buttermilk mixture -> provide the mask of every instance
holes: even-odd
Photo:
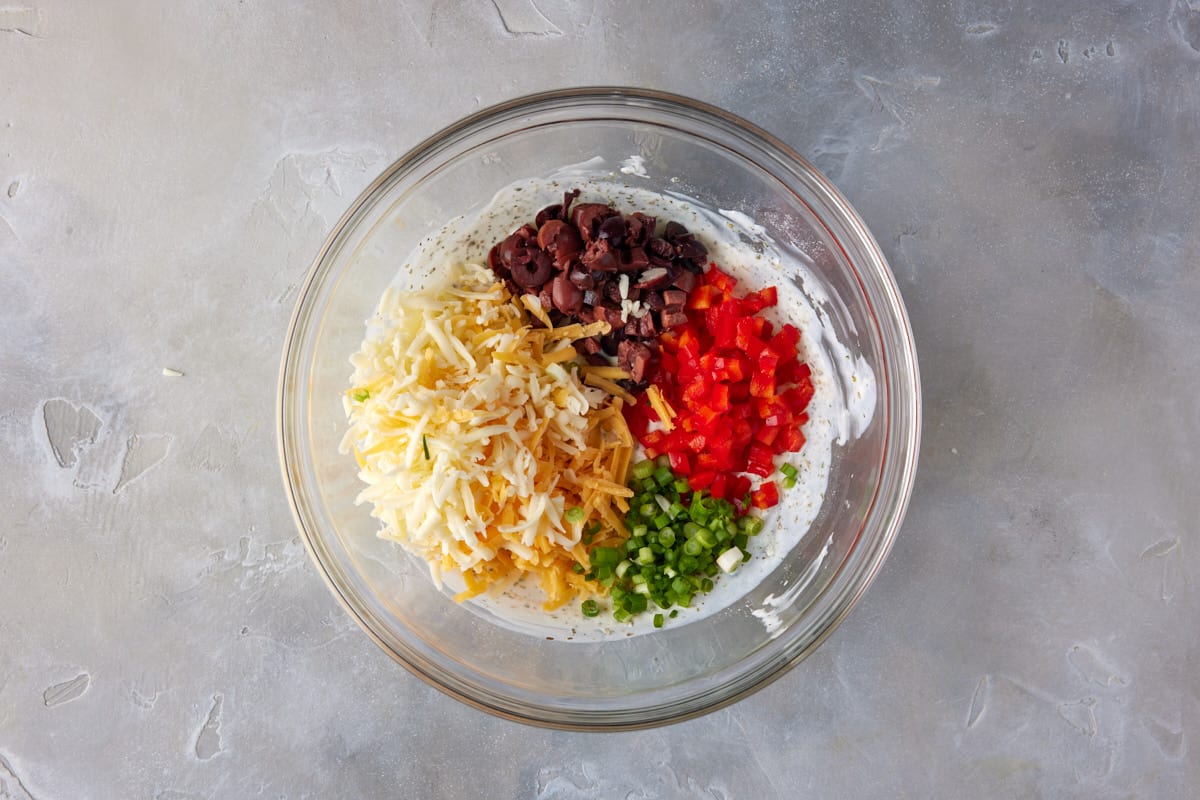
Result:
[[[685,197],[633,188],[595,159],[546,178],[514,182],[478,213],[451,220],[410,253],[368,324],[344,400],[349,426],[341,447],[354,455],[365,487],[359,498],[381,522],[380,534],[426,562],[436,584],[496,623],[542,637],[583,641],[635,635],[694,622],[735,604],[774,570],[808,531],[825,498],[833,445],[866,429],[875,404],[875,376],[837,340],[815,280],[793,257],[787,264],[761,227],[741,213],[709,209]]]

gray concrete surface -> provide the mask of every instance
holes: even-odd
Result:
[[[545,0],[320,3],[14,0],[0,6],[0,705],[0,798],[415,798],[1188,797],[1199,779],[1198,722],[1200,359],[1200,203],[1200,6],[1180,0],[1137,2],[654,3]],[[665,729],[605,736],[540,731],[491,718],[443,696],[402,671],[353,626],[308,563],[281,491],[272,421],[278,356],[297,286],[332,222],[379,169],[430,132],[477,108],[530,91],[582,83],[634,84],[675,91],[727,107],[776,133],[826,170],[858,207],[891,260],[910,310],[921,356],[926,414],[921,468],[906,525],[880,577],[830,642],[780,681],[727,711]]]

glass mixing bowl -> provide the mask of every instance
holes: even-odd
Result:
[[[462,701],[507,718],[546,726],[590,730],[636,728],[681,720],[714,710],[763,686],[813,651],[845,616],[879,570],[902,521],[917,466],[921,391],[910,326],[889,266],[862,220],[833,185],[781,141],[723,110],[681,97],[643,90],[591,88],[543,93],[499,105],[454,124],[415,147],[374,181],[339,221],[314,263],[292,318],[281,365],[278,424],[284,480],[303,539],[332,591],[372,639],[411,672]],[[868,366],[878,381],[868,427],[833,447],[828,490],[812,528],[771,574],[732,606],[691,624],[665,627],[650,634],[592,642],[537,638],[494,623],[433,586],[426,565],[376,535],[378,524],[355,499],[361,487],[353,458],[337,450],[347,425],[341,401],[351,373],[347,358],[358,348],[382,293],[416,243],[454,217],[481,209],[497,191],[519,179],[542,176],[598,157],[618,180],[656,191],[670,190],[755,220],[796,266],[807,275],[806,293],[829,319],[848,357]],[[401,284],[420,285],[423,275],[401,275]]]

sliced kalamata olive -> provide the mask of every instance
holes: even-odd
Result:
[[[652,339],[656,337],[657,333],[657,327],[654,318],[655,314],[647,313],[637,319],[637,334],[640,338],[647,339]]]
[[[538,245],[552,255],[556,263],[560,268],[564,268],[580,251],[582,247],[582,241],[577,231],[572,225],[556,219],[551,219],[541,226],[537,239]]]
[[[617,350],[620,340],[621,342],[620,334],[612,333],[603,335],[600,339],[600,343],[602,351],[609,356],[616,356]]]
[[[669,242],[661,238],[651,238],[646,244],[646,248],[648,253],[661,259],[669,260],[673,258],[674,254],[674,246]]]
[[[546,283],[538,292],[538,299],[543,309],[549,312],[553,309],[553,298],[550,283]]]
[[[538,212],[535,218],[535,226],[540,229],[547,221],[554,219],[562,221],[568,221],[569,217],[569,208],[572,201],[579,196],[581,190],[575,189],[564,193],[564,198],[562,204],[553,204],[544,208]]]
[[[635,382],[639,382],[643,380],[652,357],[652,352],[648,346],[640,342],[626,340],[619,343],[617,350],[618,365],[630,374],[630,379]]]
[[[670,278],[670,273],[668,269],[661,267],[654,267],[642,273],[636,284],[637,288],[648,289],[652,289],[657,288],[666,284]]]
[[[497,243],[489,250],[488,259],[488,266],[499,278],[503,279],[509,277],[509,270],[504,264],[500,254],[501,243]]]
[[[562,219],[569,220],[570,208],[573,201],[578,198],[581,193],[581,190],[576,188],[564,193],[563,208],[563,214]]]
[[[654,311],[662,311],[666,306],[665,300],[662,292],[650,290],[646,292],[643,299],[647,307]]]
[[[686,270],[679,270],[673,278],[672,285],[685,293],[690,293],[695,288],[697,281],[695,274]]]
[[[616,216],[618,212],[606,205],[598,203],[583,203],[575,206],[571,212],[571,221],[578,229],[584,241],[589,243],[596,239],[601,222],[610,217]]]
[[[524,225],[501,242],[499,254],[503,263],[511,269],[515,263],[527,261],[527,252],[535,247],[536,237],[536,232],[530,225]]]
[[[649,257],[643,247],[631,247],[628,251],[628,256],[622,260],[622,269],[628,271],[639,272],[651,266]]]
[[[568,275],[569,280],[581,289],[592,289],[595,285],[595,281],[587,270],[580,268],[573,268]]]
[[[555,234],[551,247],[556,261],[560,268],[564,268],[583,250],[583,242],[578,232],[573,226],[563,223],[563,227]]]
[[[639,326],[636,318],[629,318],[621,330],[625,337],[632,338],[637,338],[639,335]]]
[[[554,241],[556,234],[563,229],[568,227],[566,223],[558,219],[549,219],[539,226],[537,238],[538,246],[545,250],[549,250],[553,253],[551,246]]]
[[[512,279],[519,285],[527,289],[538,289],[552,276],[553,268],[550,257],[542,251],[535,249],[526,250],[529,260],[525,262],[511,265]]]
[[[624,243],[627,233],[627,225],[621,216],[618,214],[603,219],[598,228],[597,235],[598,238],[609,240],[614,248],[618,248]]]
[[[664,311],[660,314],[660,322],[663,328],[672,328],[685,323],[688,321],[687,315],[682,311]]]
[[[595,240],[588,244],[587,249],[580,258],[581,263],[593,271],[615,271],[619,265],[619,260],[611,250],[608,240]]]
[[[688,235],[689,233],[686,227],[676,221],[672,220],[667,222],[664,228],[663,234],[663,238],[671,242],[682,236]]]
[[[667,306],[676,306],[681,307],[687,302],[687,292],[676,289],[669,289],[663,292],[663,298]]]
[[[620,286],[618,281],[610,281],[604,285],[603,292],[603,296],[606,301],[619,305],[624,298],[620,295]]]
[[[582,305],[583,297],[583,291],[568,280],[565,276],[560,274],[553,279],[551,283],[552,300],[555,307],[562,312],[569,314],[577,313]]]
[[[604,311],[605,313],[606,319],[615,332],[625,324],[622,319],[620,309],[609,307],[605,307]]]
[[[708,251],[705,246],[691,238],[685,239],[681,239],[676,246],[676,251],[679,258],[701,261],[707,258]]]
[[[626,217],[627,227],[627,240],[631,247],[644,245],[653,236],[656,223],[656,219],[640,212],[635,212]]]
[[[546,222],[553,220],[563,220],[563,206],[560,204],[554,204],[544,208],[538,212],[535,218],[535,226],[540,229],[544,226]]]
[[[510,268],[514,262],[525,260],[525,253],[527,249],[525,241],[520,237],[514,233],[502,241],[499,246],[499,251],[500,259],[503,265]]]

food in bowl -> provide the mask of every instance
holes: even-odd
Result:
[[[868,424],[875,404],[873,375],[866,361],[851,359],[826,318],[815,309],[801,282],[779,280],[784,258],[763,229],[742,214],[712,209],[681,195],[653,192],[595,174],[594,164],[508,185],[479,214],[453,219],[420,243],[398,271],[432,275],[428,285],[417,291],[389,287],[371,319],[343,402],[350,422],[342,448],[354,454],[366,487],[358,497],[383,524],[380,534],[427,561],[433,580],[515,628],[542,635],[550,626],[575,642],[639,634],[704,618],[734,603],[774,570],[810,528],[825,498],[833,442]]]
[[[534,724],[588,731],[638,728],[686,719],[727,705],[766,685],[814,651],[838,626],[878,573],[897,535],[913,485],[920,434],[920,387],[912,335],[895,280],[864,222],[838,190],[784,143],[729,113],[686,98],[645,90],[599,87],[551,92],[506,102],[451,125],[412,149],[382,173],[347,210],[322,248],[299,295],[281,361],[278,423],[282,474],[299,529],[321,577],[367,635],[408,671],[464,702],[506,718]],[[361,346],[364,319],[372,315],[389,283],[406,292],[433,287],[438,265],[455,262],[451,248],[485,266],[488,249],[573,188],[629,211],[654,203],[645,213],[683,223],[709,245],[710,259],[724,265],[748,292],[778,286],[778,316],[804,330],[800,347],[814,374],[808,441],[797,459],[800,480],[767,515],[764,529],[749,543],[753,556],[662,628],[653,628],[651,611],[618,624],[609,607],[584,619],[580,600],[546,613],[538,585],[455,604],[451,595],[467,587],[449,573],[441,590],[429,578],[428,564],[375,534],[381,526],[355,498],[363,491],[351,456],[339,450],[345,431],[346,358]],[[546,195],[531,202],[510,191],[518,176],[538,176]],[[725,258],[722,247],[743,250],[743,259]],[[499,192],[507,200],[478,213]]]

